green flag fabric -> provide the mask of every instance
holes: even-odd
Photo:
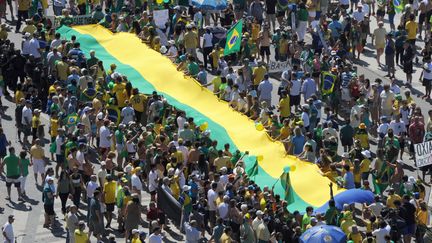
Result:
[[[290,179],[289,172],[284,172],[280,177],[280,181],[282,185],[285,190],[284,200],[286,201],[288,205],[292,204],[294,201],[294,193],[292,188],[291,185]]]
[[[256,176],[258,173],[258,162],[256,159],[252,167],[247,170],[247,174],[249,177]]]
[[[224,51],[224,55],[227,55],[238,52],[240,51],[242,35],[242,32],[243,20],[241,19],[228,31],[227,36],[226,43]]]

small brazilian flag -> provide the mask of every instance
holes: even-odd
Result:
[[[293,203],[294,201],[294,193],[291,185],[289,172],[284,172],[280,177],[280,181],[285,191],[284,199],[287,203],[289,205]]]
[[[228,31],[227,36],[226,43],[224,51],[224,55],[227,55],[238,52],[240,50],[242,33],[243,20],[241,19]]]
[[[258,160],[255,160],[255,161],[252,167],[247,170],[247,174],[249,177],[256,176],[258,173]]]
[[[395,11],[398,13],[402,12],[404,8],[404,6],[402,2],[402,0],[393,0],[393,3]]]

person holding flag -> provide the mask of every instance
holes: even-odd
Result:
[[[226,43],[224,51],[224,56],[239,52],[240,50],[241,44],[241,40],[243,25],[243,19],[241,19],[235,24],[234,24],[232,28],[227,32],[227,36]]]

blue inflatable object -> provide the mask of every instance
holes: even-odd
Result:
[[[203,10],[222,10],[226,9],[228,5],[226,0],[192,0],[192,4],[193,6]]]
[[[347,237],[345,234],[339,227],[327,225],[323,225],[319,226],[315,226],[305,231],[301,236],[299,242],[302,243],[345,243],[347,239]]]
[[[371,191],[359,189],[350,189],[336,195],[334,198],[337,209],[342,210],[344,204],[361,203],[365,203],[369,204],[374,202],[374,195]],[[328,202],[323,205],[314,211],[317,213],[325,213],[329,206]]]

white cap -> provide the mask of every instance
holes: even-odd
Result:
[[[183,191],[188,191],[192,188],[190,186],[186,185],[185,185],[182,187]]]
[[[264,213],[260,210],[259,209],[256,213],[257,216],[262,216],[263,214]]]
[[[371,154],[369,150],[365,150],[360,153],[365,156],[367,158],[371,158]]]

